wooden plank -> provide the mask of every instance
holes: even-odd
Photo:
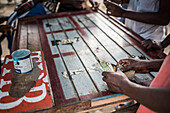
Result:
[[[101,76],[102,70],[102,69],[100,65],[93,54],[91,52],[88,48],[86,44],[85,44],[81,38],[80,38],[78,42],[73,43],[73,46],[78,53],[77,53],[79,56],[83,64],[87,70],[95,85],[96,85],[100,92],[108,90],[108,87],[107,87],[105,82],[102,79],[102,74]],[[75,37],[79,37],[79,35],[76,31],[72,31],[70,32],[66,32],[68,36],[70,39],[74,39],[74,35]]]
[[[28,42],[28,46],[27,44],[29,50],[32,51],[43,50],[41,48],[41,44],[38,30],[38,26],[36,20],[30,20],[32,21],[28,21],[28,37],[27,35],[28,39],[27,38]]]
[[[21,30],[21,25],[22,25],[19,19],[17,22],[17,28],[15,33],[14,31],[14,35],[12,45],[11,52],[12,52],[18,49],[19,47],[19,43]],[[19,22],[18,23],[18,21],[19,21]]]
[[[68,76],[62,72],[67,72],[63,63],[60,57],[58,58],[54,58],[54,60],[56,67],[58,75],[59,78],[61,83],[62,87],[65,97],[65,99],[69,99],[76,98],[77,101],[78,99],[78,98],[74,88],[72,85],[72,84]]]
[[[123,50],[115,43],[103,33],[100,29],[96,28],[91,28],[89,29],[91,32],[100,43],[110,52],[110,55],[111,53],[118,62],[119,60],[129,56],[124,50]],[[103,41],[104,38],[105,41]]]
[[[53,34],[47,34],[46,36],[48,40],[48,44],[49,44],[52,55],[59,54],[58,49],[55,44],[55,40]]]
[[[89,17],[88,19],[85,15],[78,15],[79,18],[76,18],[76,16],[73,16],[73,19],[78,23],[80,23],[78,24],[82,27],[83,27],[85,26],[81,23],[86,23],[86,26],[89,27],[94,26],[94,24],[90,21]]]
[[[27,35],[27,31],[28,27],[27,29],[28,26],[27,21],[22,21],[21,24],[20,38],[19,44],[19,48],[22,49],[27,49],[28,45],[27,40],[28,42],[27,37],[28,39]]]
[[[93,107],[102,105],[102,104],[115,103],[113,102],[124,100],[129,99],[129,97],[125,95],[121,95],[117,96],[117,94],[113,94],[115,95],[110,95],[110,97],[108,98],[99,99],[96,101],[92,101],[91,107],[92,106]],[[106,97],[107,97],[107,96],[106,95]]]
[[[60,42],[57,46],[59,47],[61,52],[63,53],[74,52],[74,51],[71,46],[70,44],[62,45]],[[66,37],[65,33],[61,32],[59,33],[53,33],[55,40],[62,40],[67,39],[67,35]]]
[[[67,30],[65,29],[71,29],[72,27],[71,23],[68,21],[67,17],[62,17],[64,18],[58,18],[60,24],[63,28],[63,29]]]
[[[52,31],[60,31],[60,30],[63,30],[61,29],[60,25],[55,17],[54,19],[48,19],[48,24],[49,24],[49,27],[48,28],[51,28]],[[47,31],[49,31],[47,30]],[[51,27],[50,26],[51,26]]]
[[[159,72],[157,72],[151,72],[151,73],[155,78],[158,73]]]
[[[41,22],[43,23],[43,27],[45,31],[46,32],[50,32],[51,31],[49,26],[48,25],[49,23],[47,19],[45,19]]]
[[[67,67],[70,72],[74,72],[73,73],[71,76],[74,83],[77,91],[79,95],[81,100],[85,100],[93,98],[89,96],[90,97],[86,96],[88,97],[83,97],[83,96],[91,94],[96,94],[97,92],[97,91],[94,85],[88,75],[86,71],[79,60],[76,56],[77,55],[72,55],[70,56],[66,56],[65,55],[64,60],[66,63]],[[95,95],[93,96],[97,97],[100,95]],[[76,73],[78,74],[73,74]]]

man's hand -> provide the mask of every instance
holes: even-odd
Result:
[[[121,4],[121,0],[109,0],[118,4]]]
[[[118,17],[122,17],[124,12],[125,12],[125,10],[117,4],[113,2],[108,1],[104,4],[106,4],[107,10],[108,15],[110,15]]]
[[[8,17],[6,16],[0,15],[0,24],[6,21],[7,21]]]
[[[104,72],[102,73],[103,77],[103,81],[105,81],[107,83],[109,90],[113,92],[124,93],[124,88],[126,88],[127,87],[129,82],[130,82],[126,75],[121,71],[119,70],[116,72]]]
[[[4,32],[2,33],[7,32],[13,30],[15,30],[15,28],[9,25],[0,25],[0,32]]]
[[[150,40],[152,39],[149,39],[142,41],[142,47],[143,45],[146,49],[151,50],[159,50],[163,49],[160,44],[161,43],[158,43],[154,41]]]
[[[136,73],[147,73],[151,71],[147,69],[147,61],[143,60],[129,59],[123,59],[119,61],[119,64],[123,64],[123,67],[125,68],[120,69],[124,72],[131,70],[135,70]]]
[[[18,12],[16,13],[20,15],[23,14],[31,9],[31,8],[26,2],[20,5],[20,6],[15,8],[15,12],[16,11]]]
[[[76,8],[81,9],[82,7],[82,3],[86,1],[84,0],[58,0],[63,4],[71,4]]]

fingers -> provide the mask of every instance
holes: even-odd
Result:
[[[131,65],[129,65],[121,69],[122,72],[126,72],[132,69]]]
[[[9,25],[1,25],[0,28],[2,32],[11,31],[11,30],[15,30],[15,28]]]
[[[109,77],[108,76],[113,72],[104,72],[102,73],[103,77],[103,81],[107,82]]]
[[[121,69],[117,68],[117,72],[121,72],[122,73]]]
[[[145,47],[147,49],[151,49],[153,44],[152,42],[153,41],[149,39],[147,40],[142,41],[142,44],[141,45]]]
[[[123,65],[123,67],[125,67],[129,65],[130,65],[130,59],[123,59],[119,61],[118,64]]]

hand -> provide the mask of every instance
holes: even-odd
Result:
[[[24,3],[15,8],[15,12],[16,11],[18,12],[16,13],[20,15],[23,14],[31,9],[30,5],[29,7],[27,3]]]
[[[15,30],[15,28],[9,25],[0,25],[0,32],[4,32],[2,33],[7,32],[13,30]]]
[[[151,40],[152,39],[148,39],[143,41],[142,42],[142,47],[143,45],[146,49],[151,50],[151,49],[156,50],[161,50],[162,49],[161,44]]]
[[[97,10],[99,7],[101,3],[102,2],[100,2],[97,0],[89,0],[90,4],[91,2],[92,7],[93,7]]]
[[[82,3],[86,1],[84,0],[71,0],[73,1],[72,4],[75,8],[81,9],[82,7]]]
[[[121,0],[110,0],[113,2],[118,3],[116,4],[121,4]]]
[[[124,12],[126,11],[117,4],[113,2],[108,1],[106,2],[107,12],[111,12],[107,15],[110,15],[118,17],[122,17]]]
[[[147,61],[146,60],[142,60],[130,59],[122,59],[124,60],[120,60],[119,63],[119,64],[123,64],[123,67],[125,68],[120,69],[124,72],[129,71],[129,70],[133,70],[137,73],[147,73],[151,71],[147,69]]]
[[[129,85],[127,84],[130,82],[126,75],[121,71],[119,70],[116,72],[104,72],[101,74],[105,77],[103,77],[103,81],[105,81],[107,83],[109,90],[113,92],[124,93],[124,88]]]
[[[84,0],[58,0],[63,4],[71,4],[76,8],[81,9],[82,7],[82,3],[86,1]]]
[[[0,15],[0,24],[6,21],[7,21],[8,17],[6,16]]]

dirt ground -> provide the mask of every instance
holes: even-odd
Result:
[[[0,14],[7,16],[9,16],[16,6],[16,4],[20,2],[20,0],[12,0],[12,2],[8,3],[7,0],[0,0]],[[2,48],[2,57],[1,59],[3,60],[5,56],[10,54],[7,46],[8,45],[7,42],[6,38],[1,42]],[[108,107],[100,110],[89,112],[92,113],[112,113],[110,112],[114,111],[114,106],[110,106]],[[165,52],[167,55],[170,50],[170,46],[165,49]],[[169,23],[169,28],[170,28],[170,24]],[[170,33],[170,29],[169,30],[168,32]]]

